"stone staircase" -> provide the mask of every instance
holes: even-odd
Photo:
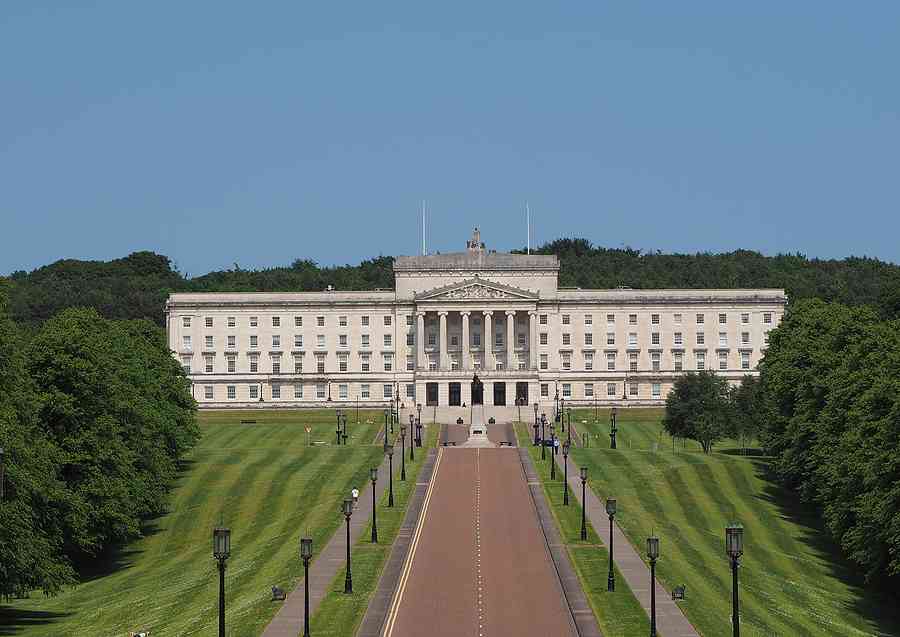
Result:
[[[446,406],[430,407],[422,407],[422,423],[455,424],[460,417],[465,425],[478,424],[485,424],[493,417],[496,423],[505,423],[517,421],[520,408],[513,406],[476,405],[469,407],[450,407]],[[533,419],[533,409],[524,405],[521,409],[521,417],[523,421],[530,423]],[[401,413],[401,422],[407,422],[409,413],[415,414],[415,409],[403,409]]]

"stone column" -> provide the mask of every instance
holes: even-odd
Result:
[[[425,311],[416,311],[417,319],[416,344],[417,351],[416,359],[416,365],[417,369],[427,369],[427,364],[425,356]]]
[[[532,371],[537,369],[537,311],[529,311],[529,340],[528,344],[529,350],[529,366]]]
[[[438,314],[440,323],[439,326],[439,340],[440,344],[439,365],[439,369],[444,370],[449,367],[447,328],[447,316],[448,312],[444,311],[440,311]]]
[[[492,311],[483,311],[484,320],[483,323],[483,341],[484,351],[483,366],[485,370],[494,370],[493,357],[493,350],[492,341],[493,337],[492,328]]]
[[[506,331],[507,335],[507,341],[506,345],[507,355],[506,369],[509,370],[515,369],[514,364],[515,334],[515,319],[516,311],[510,310],[505,312],[507,319],[507,327]]]
[[[461,314],[462,324],[461,347],[462,351],[461,368],[463,370],[471,370],[469,326],[469,321],[470,311],[464,311],[459,314]]]

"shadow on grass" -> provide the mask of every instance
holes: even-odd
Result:
[[[820,514],[814,507],[802,501],[798,494],[783,487],[779,484],[770,458],[753,458],[753,462],[756,473],[765,483],[764,491],[756,497],[775,505],[781,516],[802,529],[802,534],[798,539],[811,547],[817,556],[830,567],[832,576],[851,588],[854,598],[847,609],[865,618],[878,628],[878,635],[889,636],[900,635],[900,595],[866,583],[862,575],[843,555],[839,547],[825,528]]]
[[[766,458],[768,459],[772,457],[766,456],[762,449],[758,448],[749,447],[747,448],[730,448],[716,449],[715,451],[726,455],[752,457]]]
[[[29,628],[40,626],[48,625],[72,615],[69,613],[42,611],[38,611],[0,606],[0,635],[16,635]]]

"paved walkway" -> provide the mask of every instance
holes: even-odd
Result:
[[[329,591],[331,583],[339,570],[345,568],[346,546],[346,524],[342,518],[340,525],[323,549],[314,548],[314,558],[310,565],[310,616],[314,615],[318,606]],[[297,637],[303,630],[304,596],[304,581],[302,576],[293,591],[289,595],[263,633],[263,637]],[[372,516],[372,482],[366,479],[366,485],[361,490],[357,506],[351,518],[351,546],[357,542]],[[388,465],[386,457],[379,466],[376,493],[376,499],[380,501],[381,496],[388,485]],[[334,502],[334,515],[343,517],[340,511],[340,502]]]
[[[638,600],[649,616],[650,610],[650,571],[618,526],[614,524],[613,532],[614,546],[614,562]],[[699,637],[699,634],[686,618],[682,611],[671,598],[671,593],[665,590],[657,578],[656,585],[656,615],[658,632],[666,637]],[[585,514],[607,548],[610,543],[609,519],[605,511],[605,506],[588,485],[586,492],[587,505]],[[569,484],[571,488],[571,494],[577,502],[581,502],[582,489],[578,471],[569,471]],[[563,476],[562,469],[563,458],[561,454],[554,457],[560,470],[558,476]]]

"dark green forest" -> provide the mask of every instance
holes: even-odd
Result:
[[[393,289],[392,257],[378,257],[353,265],[322,267],[309,260],[297,259],[290,266],[253,270],[236,268],[189,278],[176,271],[167,257],[149,252],[140,252],[108,262],[64,260],[27,272],[19,271],[9,275],[11,313],[14,320],[27,325],[39,324],[67,307],[86,306],[95,308],[103,317],[118,319],[143,318],[164,325],[164,301],[171,291],[319,291],[330,285],[342,290]],[[785,288],[791,300],[818,298],[851,306],[871,305],[884,317],[900,316],[900,266],[875,259],[852,257],[840,260],[810,259],[801,255],[765,256],[756,252],[742,250],[728,253],[666,254],[629,249],[613,249],[594,246],[587,239],[560,239],[536,248],[535,253],[558,255],[561,261],[560,286],[591,288],[633,287],[638,288]]]

